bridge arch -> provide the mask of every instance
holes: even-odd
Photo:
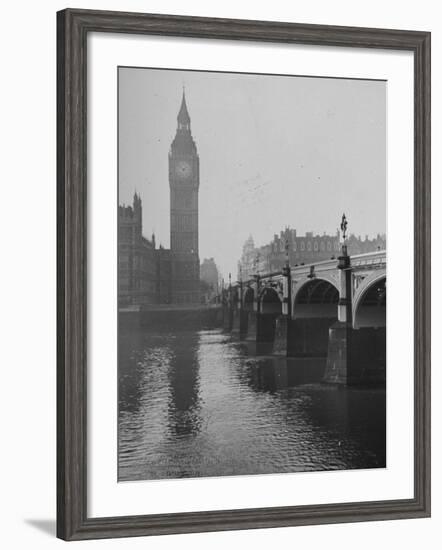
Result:
[[[246,311],[251,311],[254,309],[254,305],[255,293],[253,287],[249,286],[245,289],[244,293],[243,302],[243,309]]]
[[[323,317],[330,318],[337,318],[337,309],[339,298],[339,291],[336,282],[330,279],[316,277],[308,279],[299,286],[293,298],[293,306],[292,310],[294,318],[319,318]]]
[[[259,309],[260,313],[258,321],[257,334],[257,341],[264,343],[273,343],[275,339],[276,320],[282,313],[282,302],[277,287],[273,286],[273,284],[268,284],[260,290],[258,298],[259,302]]]
[[[380,274],[374,274],[366,278],[357,289],[353,299],[353,324],[355,329],[366,327],[373,327],[377,328],[386,326],[386,274],[384,272]]]
[[[261,290],[259,297],[261,308],[261,314],[276,314],[280,315],[282,312],[282,304],[280,296],[276,289],[270,286],[266,286]]]

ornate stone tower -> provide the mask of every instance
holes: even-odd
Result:
[[[200,285],[198,239],[198,202],[199,180],[199,159],[195,143],[191,133],[190,117],[187,108],[185,94],[183,89],[182,103],[178,114],[176,135],[171,145],[169,157],[170,213],[170,227],[172,270],[172,302],[177,303],[200,303]]]

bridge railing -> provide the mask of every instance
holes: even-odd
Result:
[[[354,255],[350,257],[351,267],[373,267],[381,264],[386,265],[386,249],[383,250]],[[323,271],[329,271],[330,269],[337,268],[338,258],[331,259],[291,267],[291,274],[297,276],[310,273],[313,267],[315,273],[317,274]],[[277,277],[282,277],[282,271],[277,271],[260,274],[259,277],[261,281],[271,279]],[[237,281],[231,286],[247,285],[256,281],[255,277],[254,278],[241,281]]]
[[[351,256],[351,263],[352,267],[360,267],[373,266],[381,264],[387,264],[386,250],[381,250],[374,252],[359,255]]]

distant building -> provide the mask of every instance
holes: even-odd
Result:
[[[170,232],[171,248],[156,247],[154,234],[151,241],[142,236],[142,206],[140,196],[135,192],[132,206],[119,205],[118,248],[118,292],[120,306],[156,304],[194,304],[200,302],[200,270],[198,248],[198,202],[199,180],[199,159],[195,143],[191,133],[190,120],[184,90],[181,105],[177,118],[176,134],[172,142],[169,154],[170,220]]]
[[[254,242],[253,237],[250,235],[243,245],[242,255],[238,263],[238,279],[247,280],[252,279],[256,273],[260,273],[269,272],[268,253],[269,255],[269,245],[256,248]]]
[[[209,302],[215,298],[218,294],[219,290],[219,272],[213,257],[208,259],[204,259],[200,267],[201,290],[203,294],[204,302]]]
[[[304,235],[298,235],[295,229],[287,228],[278,235],[275,234],[271,242],[261,247],[256,247],[251,236],[244,243],[242,256],[238,264],[238,278],[242,277],[242,280],[251,279],[257,272],[263,274],[281,270],[286,261],[286,246],[288,250],[289,261],[291,266],[313,263],[329,259],[339,255],[341,249],[340,234],[338,230],[334,236],[325,234],[319,235],[309,231]],[[378,235],[370,240],[367,235],[364,240],[352,234],[347,239],[348,253],[354,255],[386,249],[386,235]]]

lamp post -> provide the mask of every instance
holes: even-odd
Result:
[[[347,227],[348,223],[345,214],[342,214],[341,228],[343,240],[337,267],[340,275],[340,292],[338,304],[338,321],[329,328],[329,342],[326,367],[323,380],[328,383],[341,384],[350,384],[360,376],[359,367],[355,357],[353,341],[352,316],[352,277],[350,256],[348,254],[346,239],[347,235]]]
[[[240,310],[242,310],[243,302],[243,291],[242,272],[242,266],[240,262],[239,264],[239,281],[240,299]]]
[[[292,311],[291,294],[291,273],[289,257],[289,241],[287,237],[285,244],[285,252],[286,254],[285,265],[282,270],[283,280],[283,294],[282,313],[289,318],[291,318]]]
[[[257,301],[257,313],[260,313],[261,308],[260,305],[260,301],[259,297],[260,291],[260,283],[259,266],[259,262],[260,256],[259,251],[256,256],[255,263],[255,273],[254,277],[256,281],[257,289],[257,293],[256,297]]]
[[[347,256],[347,250],[346,239],[348,222],[345,213],[343,213],[340,226],[342,233],[343,242],[342,247],[342,256]]]
[[[347,246],[346,242],[348,222],[345,213],[342,214],[341,226],[343,241],[341,249],[341,254],[338,258],[338,268],[340,271],[340,296],[338,304],[338,320],[350,326],[352,322],[351,299],[351,282],[350,257],[348,254]]]

